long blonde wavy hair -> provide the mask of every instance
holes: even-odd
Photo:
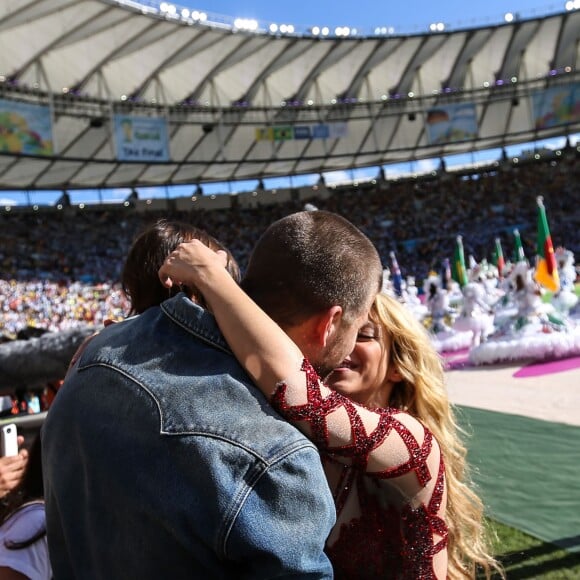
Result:
[[[475,578],[478,566],[488,579],[494,570],[504,577],[500,564],[490,555],[488,532],[484,526],[482,501],[475,492],[466,461],[466,449],[461,439],[467,434],[457,425],[452,405],[449,401],[445,383],[443,362],[433,346],[427,332],[411,311],[397,300],[384,294],[379,294],[374,302],[370,317],[373,322],[379,326],[384,351],[389,353],[389,365],[394,365],[403,379],[393,387],[388,406],[404,410],[421,421],[433,434],[440,446],[445,462],[447,489],[448,560],[448,579]]]

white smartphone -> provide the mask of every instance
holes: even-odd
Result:
[[[0,452],[2,456],[14,456],[18,455],[17,426],[13,423],[4,425],[0,428]]]

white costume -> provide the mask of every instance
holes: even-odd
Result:
[[[452,320],[456,315],[456,311],[450,307],[448,291],[441,287],[441,280],[439,276],[434,275],[426,279],[424,283],[424,290],[427,297],[426,304],[431,318],[431,322],[428,328],[430,332],[433,345],[438,352],[451,352],[466,348],[471,344],[472,332],[459,332],[453,328],[448,324],[447,320]]]
[[[570,251],[558,246],[555,252],[557,266],[560,283],[560,290],[553,296],[552,303],[557,310],[562,313],[567,314],[571,312],[578,303],[578,297],[575,292],[576,270],[574,264],[574,254]]]
[[[509,276],[510,287],[506,296],[507,300],[504,308],[496,310],[496,331],[488,337],[487,341],[472,349],[469,354],[470,361],[475,365],[517,360],[537,360],[556,359],[580,354],[580,327],[561,313],[556,311],[552,305],[542,300],[542,289],[533,278],[533,270],[524,260],[514,266]]]
[[[461,332],[472,332],[472,346],[477,346],[489,336],[494,331],[493,316],[486,300],[486,292],[482,282],[473,281],[462,287],[463,299],[460,314],[453,324],[454,329]]]

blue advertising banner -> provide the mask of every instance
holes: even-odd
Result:
[[[295,126],[294,129],[294,139],[310,139],[311,137],[311,131],[310,126]]]
[[[463,103],[461,104],[446,105],[431,109],[427,111],[426,122],[426,126],[428,142],[431,145],[456,142],[470,140],[476,138],[478,129],[477,125],[476,108],[473,103]]]
[[[545,90],[535,92],[532,96],[532,104],[535,129],[542,129],[574,122],[580,120],[580,83],[576,83],[571,85],[551,87]]]
[[[114,115],[114,125],[117,159],[121,161],[130,161],[159,162],[169,161],[169,146],[167,124],[165,118],[119,115]]]
[[[54,154],[50,108],[47,106],[0,99],[0,152],[18,154],[49,156]]]
[[[328,138],[330,133],[329,126],[327,125],[319,124],[321,125],[316,125],[312,126],[312,137],[316,139],[324,139]]]

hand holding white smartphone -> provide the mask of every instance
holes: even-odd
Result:
[[[0,430],[0,452],[2,456],[15,456],[18,454],[17,426],[12,422],[11,424],[3,425]]]

